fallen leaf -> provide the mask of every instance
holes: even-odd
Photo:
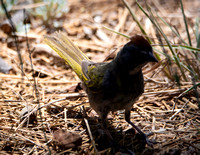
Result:
[[[82,145],[82,137],[78,134],[77,133],[68,131],[63,129],[58,129],[60,130],[56,130],[53,134],[53,143],[60,148],[66,149],[69,148],[74,148],[79,146]]]

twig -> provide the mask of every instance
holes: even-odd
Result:
[[[175,114],[170,117],[169,120],[172,120],[179,112],[183,111],[183,109],[189,101],[187,101],[181,108],[180,110],[179,108],[179,110],[175,112]]]
[[[75,93],[71,94],[66,94],[66,97],[58,100],[53,101],[40,107],[39,106],[37,110],[41,109],[50,105],[54,103],[62,101],[73,98],[81,97],[85,97],[87,95],[84,93]],[[85,103],[86,102],[82,102],[82,103],[76,105],[72,107],[69,108],[73,108],[76,107]]]
[[[143,95],[147,95],[156,94],[168,93],[169,95],[169,93],[174,94],[175,92],[175,94],[181,91],[185,90],[185,88],[183,88],[181,89],[167,90],[161,91],[149,92],[143,93]]]
[[[158,81],[149,77],[145,75],[143,76],[148,79],[145,79],[145,82],[152,82],[160,84],[170,84],[167,82]]]
[[[134,106],[143,112],[144,112],[145,115],[149,118],[151,118],[150,115],[147,114],[143,109],[136,105],[134,105]]]
[[[35,145],[36,145],[40,147],[44,148],[42,145],[38,144],[35,142],[29,139],[28,138],[21,135],[17,133],[15,134],[22,138],[34,144]]]
[[[33,87],[37,101],[38,106],[40,109],[40,101],[39,92],[37,86],[36,80],[34,74],[34,68],[33,66],[31,54],[32,54],[33,50],[31,52],[28,39],[27,35],[26,20],[25,21],[25,26],[26,42],[27,48],[29,55],[30,62],[31,66],[31,70],[34,82],[34,87]],[[42,124],[42,128],[45,140],[47,143],[47,138],[43,122]],[[43,121],[42,114],[39,108],[39,114],[41,121]],[[26,13],[25,9],[23,9],[24,17],[24,19],[26,19],[25,17]],[[51,149],[50,151],[49,145],[47,145],[49,154],[51,154]],[[25,117],[28,118],[30,117]]]
[[[99,155],[98,151],[96,147],[95,142],[92,135],[88,121],[85,117],[84,120],[86,124],[90,138],[95,152],[95,154]],[[83,106],[82,109],[84,111],[85,111]]]
[[[49,103],[42,106],[40,106],[38,105],[36,109],[36,107],[31,110],[33,111],[31,111],[26,115],[24,119],[18,126],[15,130],[16,132],[24,123],[25,122],[26,122],[30,115],[35,112],[42,109],[43,108],[57,102],[65,100],[69,98],[76,97],[81,97],[82,94],[83,96],[86,94],[83,94],[76,93],[74,94],[70,96],[70,95],[65,98],[54,101]],[[83,102],[74,106],[68,108],[74,108],[81,105],[86,103],[87,102]]]
[[[13,34],[14,34],[15,44],[17,51],[20,62],[21,69],[22,73],[21,71],[22,80],[23,82],[23,75],[24,77],[23,68],[23,63],[21,54],[19,46],[19,41],[17,36],[15,32],[15,28],[16,29],[14,24],[9,13],[8,12],[4,3],[3,0],[1,0],[1,4],[4,11],[6,15],[6,17],[7,17],[10,24],[11,25]]]

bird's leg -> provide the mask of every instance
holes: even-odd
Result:
[[[145,133],[140,130],[135,124],[130,121],[130,109],[126,109],[125,112],[125,119],[131,126],[132,124],[132,127],[136,129],[138,133],[142,135],[143,136],[146,143],[148,145],[152,147],[153,147],[153,145],[154,143],[148,139],[148,138]]]
[[[101,118],[101,122],[103,130],[108,137],[111,143],[113,143],[114,139],[113,141],[113,138],[107,128],[107,113],[103,113],[100,117]]]
[[[108,138],[108,141],[110,145],[112,148],[113,150],[114,148],[114,152],[117,150],[124,152],[125,150],[128,154],[133,155],[135,155],[134,152],[133,152],[130,150],[126,148],[119,146],[115,141],[110,133],[107,128],[107,113],[102,113],[104,114],[100,116],[102,123],[101,121],[102,127],[103,129]]]

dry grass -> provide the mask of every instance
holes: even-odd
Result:
[[[34,79],[32,75],[28,52],[25,43],[25,34],[19,37],[25,76],[21,77],[21,71],[18,56],[16,52],[15,46],[8,47],[8,43],[13,43],[14,40],[0,31],[2,38],[0,43],[1,51],[0,56],[6,60],[14,68],[7,74],[0,73],[0,154],[48,154],[50,149],[52,154],[91,154],[95,153],[94,145],[91,141],[91,136],[88,132],[89,127],[92,132],[92,137],[96,140],[95,144],[99,153],[107,153],[111,151],[106,145],[106,140],[100,137],[99,125],[96,114],[89,106],[88,100],[83,91],[79,89],[79,80],[75,74],[61,59],[42,42],[43,35],[47,33],[47,29],[42,29],[40,26],[32,28],[28,35],[30,47],[35,49],[32,54],[32,58],[37,91],[35,91]],[[167,78],[163,72],[164,68],[160,63],[154,65],[150,64],[144,68],[145,82],[145,92],[139,100],[134,105],[131,115],[132,121],[146,133],[151,132],[150,139],[155,139],[158,143],[154,145],[154,149],[140,145],[140,139],[137,134],[131,133],[127,133],[130,128],[123,118],[123,112],[119,111],[109,115],[109,130],[118,144],[132,150],[137,154],[179,154],[200,154],[200,113],[195,95],[192,91],[182,94],[186,90],[192,87],[192,81],[185,82],[181,80],[181,86],[177,87],[176,83]],[[66,16],[61,19],[63,22],[63,27],[67,32],[72,40],[78,43],[79,47],[93,60],[97,62],[103,61],[112,49],[119,47],[125,43],[127,39],[100,28],[101,24],[128,35],[139,34],[139,29],[133,21],[123,3],[116,0],[101,0],[97,1],[91,0],[81,2],[69,0],[70,11]],[[187,38],[180,11],[175,1],[162,1],[157,0],[148,2],[153,8],[172,24],[177,27],[184,40],[188,39]],[[82,145],[75,149],[67,149],[57,148],[52,142],[52,133],[59,128],[75,131],[81,135],[83,140]],[[157,45],[158,42],[156,36],[155,30],[135,4],[131,6],[137,14],[140,21],[145,25],[145,29]],[[197,17],[199,13],[198,7],[199,1],[184,1],[185,11],[191,24],[194,24],[194,17]],[[29,105],[35,107],[28,115],[37,110],[37,117],[34,123],[30,125],[31,119],[20,121],[20,114],[23,108]],[[169,29],[163,23],[163,29],[175,43],[176,39],[171,35]],[[161,57],[161,62],[166,63],[165,57]],[[101,18],[100,24],[95,24],[94,20],[98,21]],[[102,34],[108,36],[102,38]],[[86,113],[89,117],[84,117]],[[38,97],[35,92],[39,93]],[[36,23],[39,21],[34,19]]]

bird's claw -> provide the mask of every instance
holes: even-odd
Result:
[[[151,147],[152,149],[153,147],[153,145],[157,143],[157,142],[153,140],[149,140],[149,137],[148,139],[147,135],[144,134],[144,139],[147,145]]]

